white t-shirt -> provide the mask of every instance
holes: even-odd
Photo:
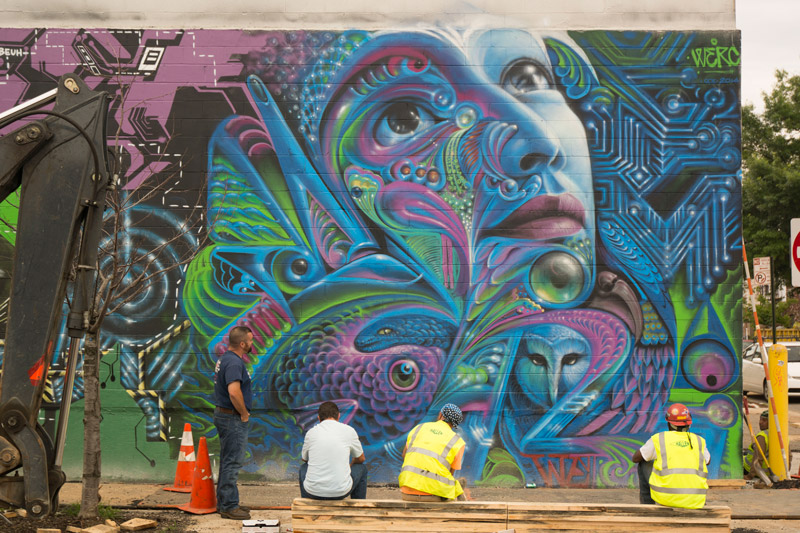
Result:
[[[651,461],[655,460],[656,456],[656,452],[653,438],[649,438],[645,443],[640,449],[640,453],[645,461]],[[704,460],[707,465],[710,461],[710,454],[707,445],[703,447]]]
[[[352,488],[352,482],[350,466],[350,459],[359,457],[364,453],[356,431],[350,426],[331,419],[326,419],[309,430],[306,435],[302,450],[302,459],[308,462],[308,468],[304,484],[304,489],[315,496],[324,497],[338,497],[348,494]]]

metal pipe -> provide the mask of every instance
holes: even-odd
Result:
[[[775,300],[775,286],[774,279],[775,281],[774,272],[774,261],[770,255],[770,281],[771,301],[772,323],[772,341],[773,345],[777,344],[778,340],[776,334],[776,323]]]
[[[55,444],[55,466],[61,466],[63,459],[63,455],[70,410],[72,394],[77,363],[80,339],[76,338],[71,338],[68,354],[67,367],[63,388]]]
[[[10,122],[14,120],[16,116],[33,109],[37,109],[50,103],[56,99],[57,89],[53,89],[39,96],[26,101],[10,109],[0,113],[0,128],[6,122]]]

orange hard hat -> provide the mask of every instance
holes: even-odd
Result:
[[[678,427],[691,425],[692,421],[691,415],[689,410],[684,404],[676,403],[669,406],[665,414],[666,420],[671,424]]]

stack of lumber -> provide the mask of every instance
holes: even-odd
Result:
[[[678,509],[655,505],[624,504],[526,503],[517,503],[509,502],[507,506],[508,510],[508,522],[507,529],[513,529],[517,532],[550,530],[565,531],[628,532],[643,532],[674,531],[680,529],[681,533],[708,532],[730,532],[731,512],[729,507],[719,506],[709,506],[698,510]]]
[[[730,532],[731,508],[714,506],[698,510],[674,509],[660,506],[631,504],[591,504],[524,502],[486,502],[474,501],[441,503],[411,502],[399,500],[316,500],[297,498],[292,503],[292,525],[294,533],[343,533],[384,531],[388,532],[443,533],[494,533],[509,530],[519,533],[531,531],[640,532],[672,531],[678,529],[683,533],[718,532]]]

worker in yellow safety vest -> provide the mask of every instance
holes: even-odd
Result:
[[[640,504],[659,504],[671,507],[698,509],[705,505],[708,487],[707,480],[708,472],[707,465],[711,460],[704,438],[689,432],[692,421],[691,414],[685,405],[677,403],[668,407],[665,415],[669,430],[654,435],[639,449],[634,453],[632,460],[638,464],[640,488]]]
[[[404,460],[399,478],[399,483],[403,500],[412,501],[432,501],[465,500],[462,484],[452,476],[461,467],[465,446],[464,440],[453,430],[463,422],[463,415],[459,407],[453,404],[444,404],[435,422],[423,423],[412,429],[407,439],[403,454]]]
[[[762,476],[764,472],[769,470],[769,464],[762,459],[758,460],[755,458],[761,458],[761,454],[757,451],[756,442],[753,442],[748,449],[743,461],[743,466],[745,474],[745,479],[751,479],[754,474]],[[767,458],[769,457],[769,437],[768,433],[769,421],[769,410],[765,409],[760,415],[759,420],[759,432],[756,436],[756,441]]]

